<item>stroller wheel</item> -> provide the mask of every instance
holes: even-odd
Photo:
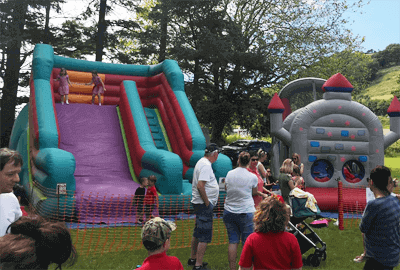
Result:
[[[321,257],[320,257],[316,254],[310,254],[307,258],[307,264],[313,266],[313,267],[317,267],[319,266],[321,261]]]
[[[324,251],[322,255],[322,260],[325,261],[327,257],[326,251]]]

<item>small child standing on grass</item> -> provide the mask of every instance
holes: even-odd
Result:
[[[61,68],[60,72],[58,76],[55,80],[60,82],[59,88],[58,89],[59,93],[61,96],[61,103],[64,104],[64,100],[66,104],[69,104],[68,98],[69,90],[69,85],[71,85],[71,83],[69,79],[69,77],[65,68]]]
[[[86,85],[90,85],[94,84],[94,86],[92,90],[92,104],[94,104],[95,100],[95,96],[98,95],[98,98],[99,106],[101,106],[101,94],[103,94],[105,90],[106,92],[105,86],[103,82],[97,72],[98,71],[92,71],[92,78],[91,82],[86,84]]]
[[[155,175],[150,175],[148,178],[149,183],[148,186],[144,201],[145,208],[146,220],[150,220],[149,219],[154,217],[152,214],[155,205],[156,203],[158,208],[158,198],[157,191],[155,186],[157,179]]]
[[[138,221],[141,222],[143,222],[143,212],[144,204],[143,206],[145,194],[146,192],[145,188],[147,187],[148,183],[148,178],[144,177],[141,177],[139,180],[140,185],[141,186],[136,189],[133,202],[136,207],[136,216],[138,217]]]

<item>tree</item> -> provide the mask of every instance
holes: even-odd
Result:
[[[99,12],[98,29],[97,33],[96,52],[96,61],[102,61],[103,52],[104,44],[104,35],[106,31],[106,26],[105,17],[107,2],[106,0],[100,0],[100,8]]]
[[[314,77],[328,79],[333,75],[340,72],[352,84],[354,88],[352,93],[353,99],[366,105],[368,103],[370,106],[370,101],[364,96],[363,92],[370,84],[371,79],[375,74],[375,70],[371,68],[375,62],[370,55],[358,51],[354,51],[349,49],[345,49],[328,57],[323,58],[290,78],[290,81],[300,78],[307,77]],[[293,110],[297,109],[306,105],[313,101],[313,97],[311,93],[300,93],[292,96],[290,101],[292,105]],[[322,94],[317,95],[317,99],[322,99]]]
[[[50,0],[22,0],[18,1],[4,0],[0,0],[0,18],[1,22],[0,37],[0,77],[3,83],[1,90],[2,97],[1,102],[1,113],[0,117],[1,137],[1,147],[6,147],[9,143],[9,138],[14,122],[16,105],[26,101],[26,97],[17,98],[18,87],[26,87],[28,83],[29,72],[21,71],[21,67],[32,53],[33,45],[40,42],[44,39],[45,31],[43,30],[45,26],[43,13],[38,12],[41,7],[51,5],[57,9],[60,1]]]
[[[356,44],[357,40],[344,27],[343,13],[350,8],[357,8],[360,4],[349,5],[344,1],[338,2],[314,1],[311,5],[302,1],[265,0],[261,1],[251,0],[198,0],[174,1],[169,2],[169,19],[168,36],[170,43],[167,47],[169,57],[177,60],[184,72],[191,79],[185,84],[188,96],[200,122],[212,130],[212,141],[222,145],[222,133],[226,127],[235,123],[251,128],[259,115],[267,116],[266,111],[270,96],[261,90],[262,87],[270,87],[286,79],[321,58]],[[148,36],[161,31],[159,21],[144,27]],[[150,43],[148,55],[157,54],[157,45]],[[142,39],[141,44],[148,45]]]
[[[127,13],[131,12],[133,13],[137,0],[89,0],[86,4],[87,6],[81,14],[77,14],[75,19],[67,20],[55,31],[54,38],[55,42],[51,43],[56,53],[64,56],[83,59],[88,55],[96,54],[96,61],[102,61],[105,56],[110,61],[118,61],[124,63],[128,61],[120,61],[128,58],[118,52],[121,45],[121,41],[129,35],[139,26],[135,21],[118,19],[110,20],[104,17],[111,12],[117,7],[124,7]],[[93,19],[97,16],[98,20]]]
[[[373,54],[373,58],[377,60],[379,64],[380,67],[383,68],[387,67],[391,65],[396,65],[400,64],[400,44],[389,44],[385,49],[385,50],[377,52],[378,53]]]
[[[6,58],[5,62],[4,77],[3,76],[4,83],[2,93],[2,103],[0,120],[1,122],[1,147],[5,147],[8,146],[10,136],[14,121],[18,86],[19,72],[21,64],[20,60],[22,40],[22,36],[25,23],[25,17],[27,10],[27,5],[26,1],[16,1],[9,3],[10,12],[9,14],[10,18],[7,27],[8,36],[9,40],[6,45],[6,50],[3,52]],[[8,15],[2,14],[3,20],[7,20]]]

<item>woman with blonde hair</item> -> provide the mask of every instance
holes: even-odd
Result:
[[[280,173],[278,177],[278,180],[280,184],[281,192],[283,198],[286,204],[289,204],[289,194],[292,189],[294,189],[295,185],[292,179],[293,168],[294,164],[292,160],[290,159],[285,159],[282,164],[281,168],[280,169]]]
[[[296,153],[293,153],[292,155],[292,159],[293,163],[299,167],[300,169],[300,175],[301,177],[304,171],[304,165],[305,164],[301,163],[300,155]]]
[[[262,200],[254,216],[255,232],[248,237],[244,245],[239,262],[239,270],[255,269],[302,269],[302,257],[299,243],[294,235],[284,230],[289,222],[289,208],[283,203],[271,197]]]
[[[258,195],[254,195],[253,198],[255,207],[257,208],[258,204],[263,200],[265,194],[267,194],[274,195],[270,191],[265,188],[264,187],[264,182],[262,178],[257,169],[257,166],[259,159],[258,155],[256,151],[251,151],[249,152],[250,156],[250,162],[247,168],[248,171],[256,175],[258,180],[257,191],[258,189]]]

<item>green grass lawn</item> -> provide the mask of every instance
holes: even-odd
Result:
[[[390,93],[399,88],[399,84],[397,83],[398,77],[400,74],[400,66],[395,66],[390,68],[379,70],[377,75],[377,79],[374,80],[372,85],[366,89],[365,88],[364,94],[369,95],[373,99],[381,99],[388,100],[393,98],[393,94]]]
[[[88,229],[84,235],[81,230],[77,236],[77,230],[72,230],[73,239],[80,254],[76,264],[65,269],[134,269],[137,265],[141,265],[148,253],[140,246],[140,227],[123,227],[117,228]],[[330,221],[328,228],[313,229],[327,245],[327,257],[326,261],[322,261],[318,269],[363,269],[363,264],[354,263],[353,258],[361,253],[363,249],[361,234],[357,227],[358,219],[351,222],[355,225],[342,231]],[[190,254],[190,248],[187,247],[190,242],[193,224],[186,221],[179,220],[177,223],[177,230],[173,232],[171,240],[171,248],[168,252],[169,255],[178,257],[186,269],[192,269],[186,264]],[[228,251],[228,244],[208,245],[204,260],[209,263],[209,269],[227,269],[228,261],[227,257]],[[221,243],[226,242],[226,232],[221,219],[214,224],[214,243]],[[393,177],[400,178],[400,157],[395,158],[385,158],[385,165],[391,168]],[[314,247],[304,254],[303,258],[314,252]],[[314,269],[313,267],[305,265],[302,269]],[[241,251],[241,247],[238,251],[238,261]],[[115,241],[105,241],[106,237]],[[98,241],[100,233],[103,236]],[[132,237],[128,241],[126,237]],[[186,246],[186,248],[179,248],[182,246]],[[400,270],[400,266],[395,268]],[[400,192],[397,188],[396,193]]]
[[[363,249],[361,235],[358,228],[352,228],[341,231],[331,221],[328,228],[313,229],[327,245],[327,257],[326,261],[322,261],[318,269],[362,269],[363,264],[358,264],[353,262],[353,258],[361,253]],[[143,248],[142,250],[115,252],[109,252],[102,255],[98,255],[80,256],[76,264],[68,269],[134,269],[136,265],[141,264],[146,257],[147,253]],[[223,245],[212,245],[208,246],[204,260],[208,262],[210,266],[209,269],[227,269],[228,261],[227,257],[228,251],[228,244]],[[192,269],[185,264],[190,255],[190,248],[180,248],[178,249],[169,249],[168,254],[179,258],[185,269]],[[306,258],[308,254],[314,253],[313,247],[307,253],[303,254],[303,258]],[[303,269],[315,269],[310,266],[304,266]],[[171,239],[173,239],[176,232],[174,232]],[[238,252],[240,255],[241,248]],[[400,270],[400,267],[395,268]]]

